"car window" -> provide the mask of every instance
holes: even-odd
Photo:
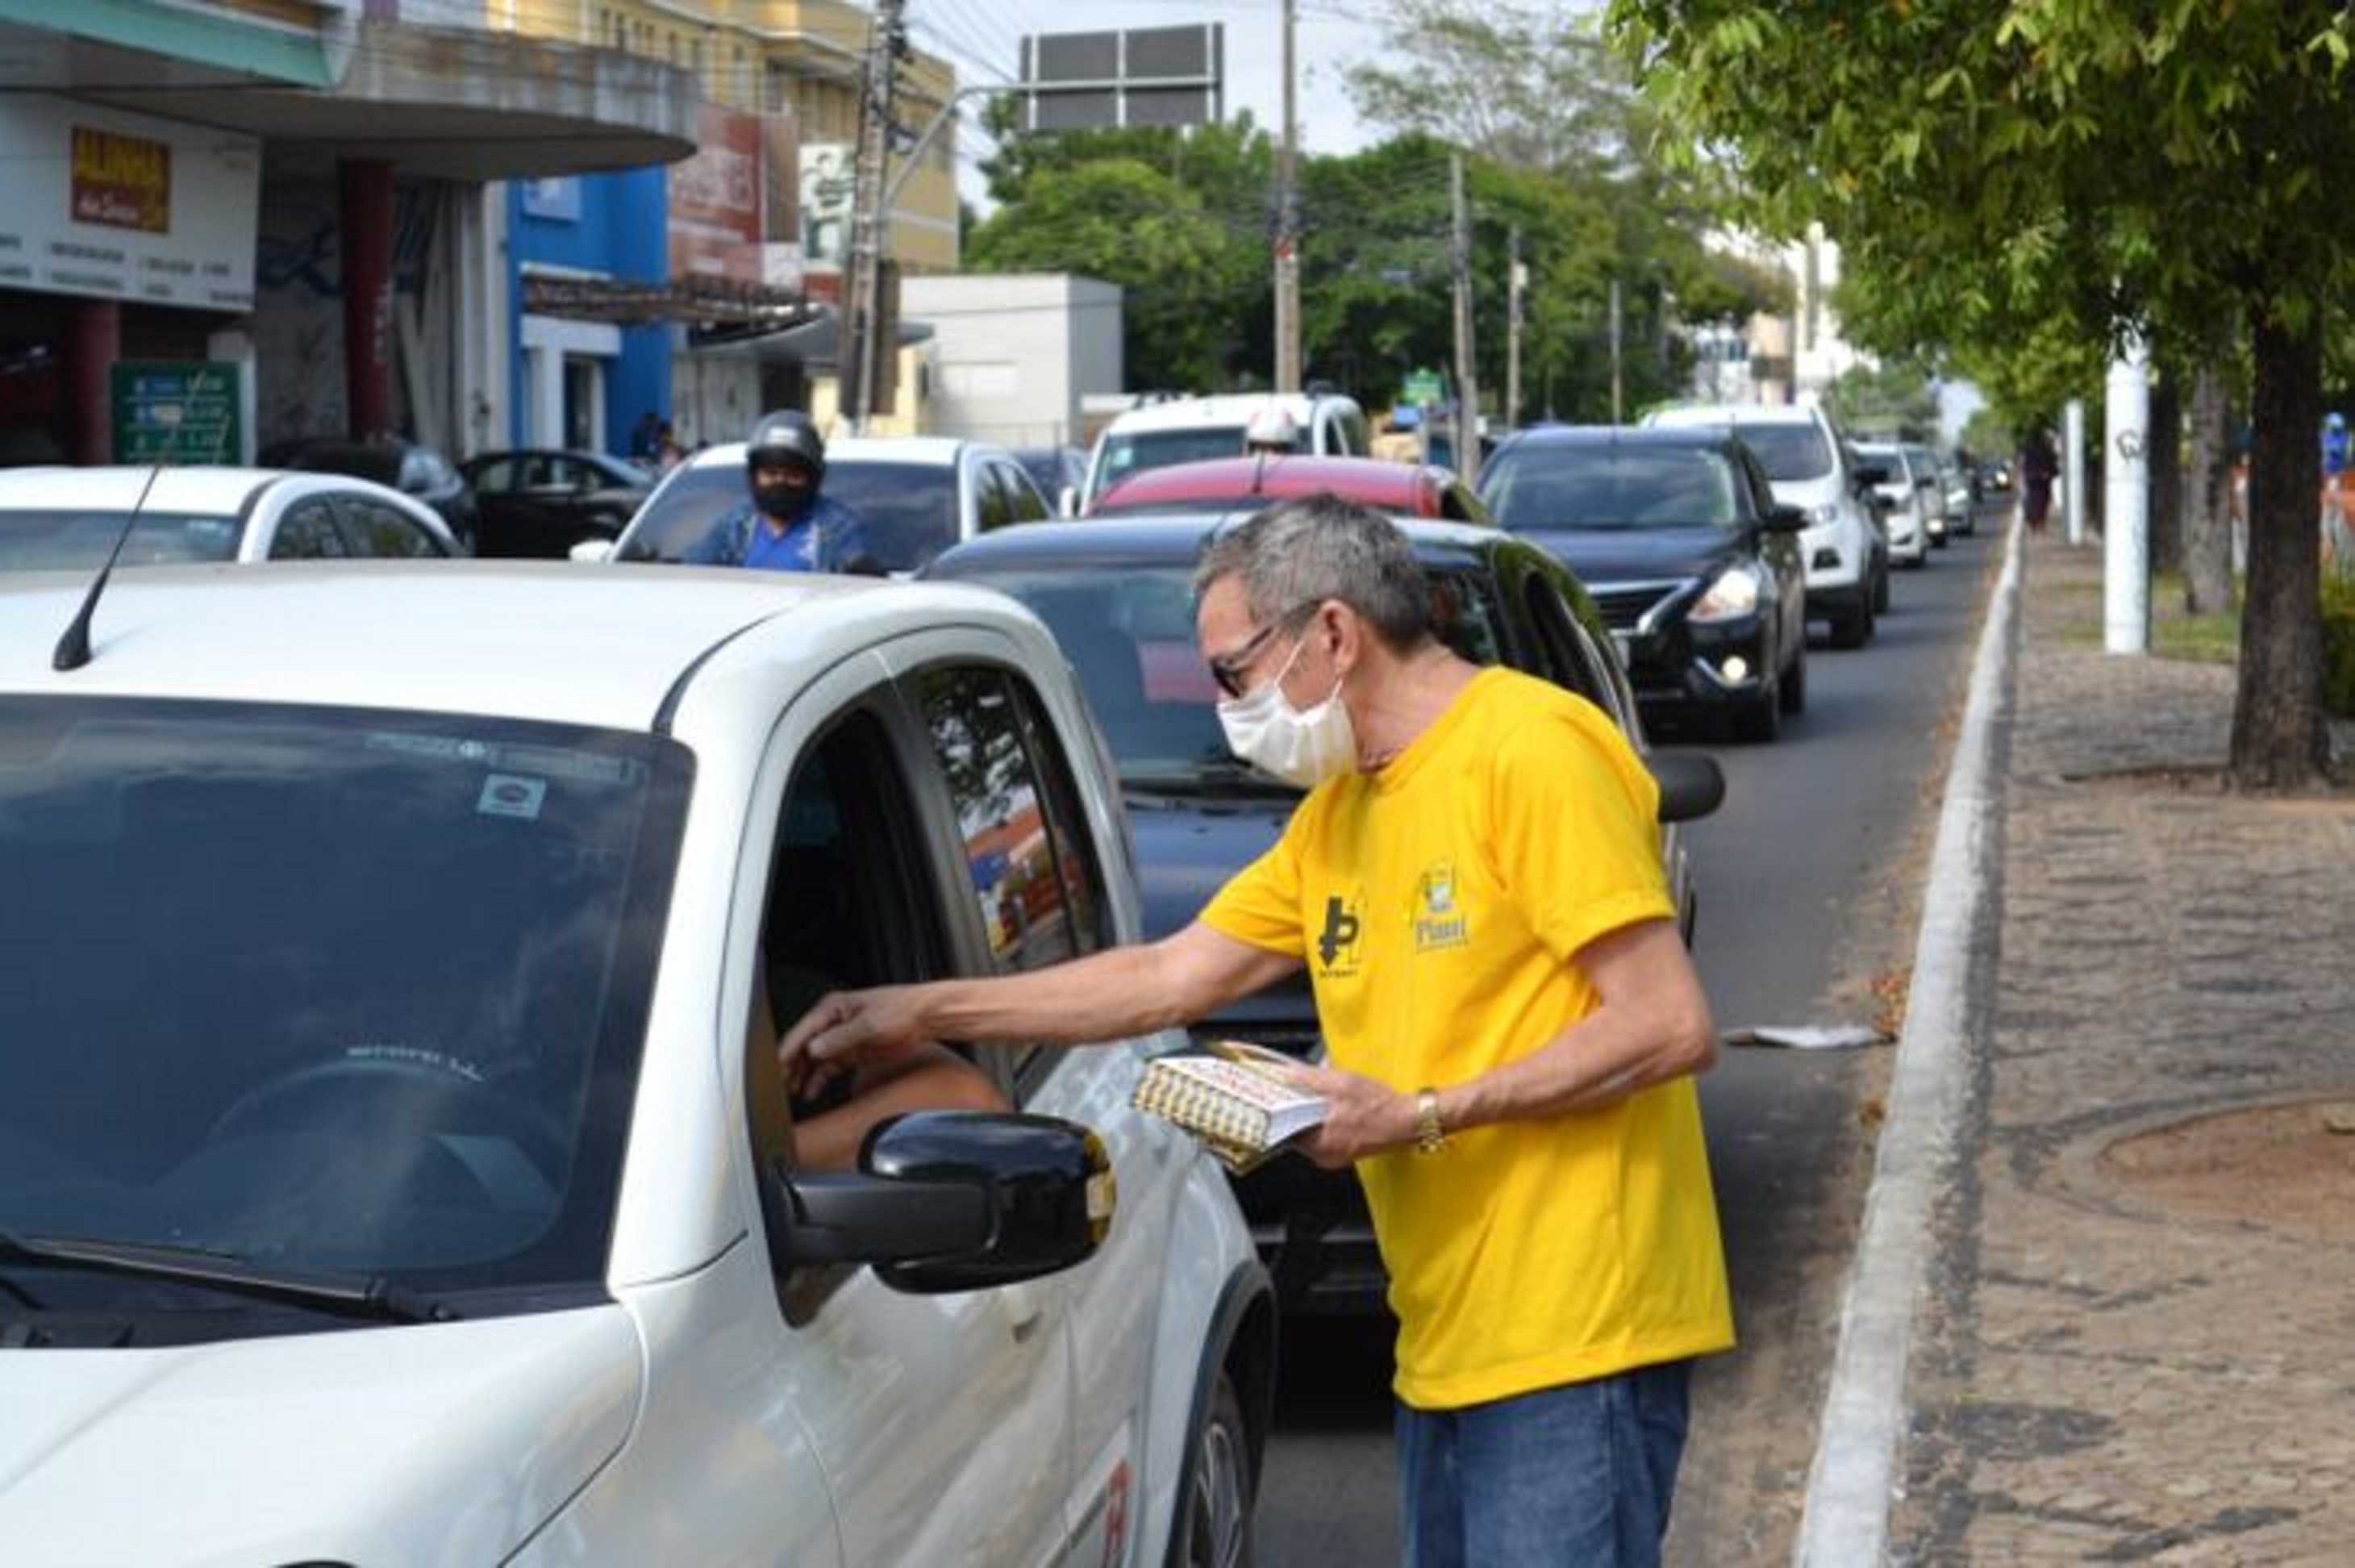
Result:
[[[1004,527],[1015,520],[1012,497],[1005,476],[995,463],[983,463],[975,470],[977,491],[977,531],[987,532]]]
[[[336,507],[340,516],[349,553],[355,556],[398,559],[438,558],[446,553],[438,539],[418,522],[396,507],[376,497],[350,495],[336,497]]]
[[[1497,601],[1494,581],[1486,572],[1435,569],[1429,575],[1433,608],[1433,630],[1443,642],[1465,659],[1484,666],[1506,662],[1508,641],[1502,628],[1503,610]]]
[[[620,559],[677,562],[725,513],[750,501],[747,476],[741,463],[714,462],[677,468],[631,521],[629,546]]]
[[[960,539],[956,467],[947,464],[861,460],[829,462],[822,492],[857,515],[872,556],[889,572],[914,571]],[[740,473],[735,478],[741,492],[743,481]]]
[[[543,1307],[598,1298],[688,777],[684,751],[650,736],[447,715],[273,705],[0,697],[0,944],[39,985],[13,989],[0,1088],[0,1227],[211,1250],[279,1267],[325,1269],[435,1292],[530,1286]],[[221,1313],[218,1298],[147,1293],[148,1307]],[[96,1276],[76,1293],[82,1311],[105,1305]]]
[[[1236,456],[1243,453],[1243,425],[1196,426],[1177,430],[1109,433],[1105,438],[1103,455],[1097,480],[1098,492],[1137,472],[1178,464]]]
[[[1812,422],[1743,421],[1738,427],[1742,439],[1750,445],[1772,481],[1789,482],[1820,478],[1834,472],[1835,455],[1823,432]]]
[[[1699,447],[1532,444],[1511,448],[1492,459],[1482,490],[1498,522],[1508,530],[1556,528],[1636,528],[1686,526],[1725,527],[1738,522],[1734,472],[1720,453]]]
[[[472,470],[472,484],[479,493],[502,493],[520,486],[518,475],[519,460],[513,457],[499,457],[481,463]]]
[[[123,512],[10,509],[0,513],[0,570],[94,570],[107,560],[124,527]],[[241,529],[237,517],[142,511],[116,560],[122,565],[159,564],[227,560],[235,558]]]
[[[1011,519],[1018,522],[1042,520],[1051,516],[1051,503],[1020,465],[1000,459],[993,465],[1001,477],[1007,495]]]
[[[1002,975],[1040,969],[1102,947],[1109,938],[1102,871],[1090,850],[1076,785],[1042,719],[1035,695],[1011,673],[998,668],[958,666],[927,668],[913,678],[918,705],[950,793],[962,846],[967,892],[979,911],[995,969]],[[1034,1051],[1014,1058],[1018,1083],[1029,1083],[1041,1074]]]
[[[333,501],[325,495],[304,497],[290,505],[279,521],[268,556],[272,560],[340,559],[350,553],[336,517]]]

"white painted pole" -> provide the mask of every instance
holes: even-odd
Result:
[[[2083,543],[2084,525],[2084,406],[2082,400],[2073,398],[2064,404],[2062,454],[2062,501],[2066,543],[2073,549]]]
[[[2148,387],[2146,351],[2137,340],[2108,369],[2105,390],[2104,554],[2105,650],[2114,654],[2143,654],[2148,650],[2150,620],[2148,592]]]

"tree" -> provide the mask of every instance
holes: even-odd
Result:
[[[2248,592],[2231,748],[2231,775],[2242,788],[2298,788],[2324,771],[2316,504],[2323,342],[2333,300],[2355,279],[2355,211],[2336,177],[2347,156],[2355,22],[2335,0],[2148,5],[2108,0],[1817,0],[1804,7],[1764,7],[1750,0],[1611,0],[1608,26],[1664,110],[1737,179],[1751,217],[1775,233],[1816,219],[1841,239],[1847,267],[1873,278],[1888,306],[1936,314],[1950,334],[2053,321],[2097,351],[2128,335],[2196,341],[2221,320],[2246,322],[2254,382]]]

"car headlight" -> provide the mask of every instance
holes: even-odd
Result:
[[[1722,571],[1709,585],[1688,614],[1692,622],[1713,622],[1753,613],[1757,607],[1761,584],[1756,571],[1746,566],[1733,566]]]
[[[1840,513],[1838,504],[1834,502],[1826,502],[1807,508],[1806,515],[1808,525],[1812,527],[1829,526],[1838,521]]]

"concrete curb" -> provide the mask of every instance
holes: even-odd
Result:
[[[1904,1397],[1913,1312],[1927,1276],[1936,1200],[1948,1185],[1968,1075],[1975,964],[1992,940],[1994,862],[2001,784],[1992,771],[1995,724],[2007,709],[2024,546],[2017,520],[2009,528],[2004,565],[1977,646],[1962,726],[1947,778],[1911,978],[1908,1002],[1863,1219],[1844,1301],[1839,1339],[1821,1416],[1793,1562],[1808,1568],[1882,1562],[1905,1417]]]

